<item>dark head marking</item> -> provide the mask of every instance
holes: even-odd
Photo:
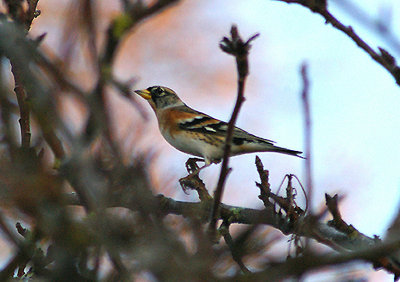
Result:
[[[151,98],[157,108],[164,108],[170,106],[179,104],[183,104],[173,90],[169,88],[160,86],[153,86],[146,89],[151,93]]]

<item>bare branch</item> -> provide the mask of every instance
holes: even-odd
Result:
[[[393,27],[390,26],[390,10],[384,10],[386,11],[385,15],[380,15],[382,16],[377,18],[369,17],[363,10],[362,12],[361,6],[357,6],[354,1],[342,0],[336,0],[335,3],[336,3],[355,19],[366,27],[382,37],[388,44],[392,46],[394,50],[400,53],[400,41],[394,33]]]
[[[21,148],[29,148],[31,139],[30,118],[30,108],[27,100],[27,96],[23,85],[21,79],[17,66],[11,61],[12,71],[14,78],[15,87],[14,90],[15,91],[19,107],[20,115],[19,124],[20,122],[21,142]]]
[[[123,6],[126,10],[113,20],[108,27],[106,37],[106,42],[103,49],[100,54],[97,82],[91,93],[91,100],[89,104],[91,107],[91,112],[86,127],[86,138],[89,142],[100,133],[104,135],[117,159],[121,159],[121,155],[113,137],[111,125],[111,119],[107,110],[108,102],[105,93],[105,89],[106,83],[112,80],[112,69],[115,56],[118,47],[129,31],[144,19],[159,12],[177,2],[179,0],[160,0],[150,6],[146,6],[140,1],[136,2],[132,4],[128,2]]]
[[[397,64],[388,62],[383,54],[380,54],[377,52],[369,45],[355,32],[351,26],[346,26],[342,23],[327,10],[326,0],[317,1],[311,0],[276,0],[274,1],[284,2],[290,4],[294,3],[299,4],[310,9],[313,12],[319,14],[324,18],[326,22],[331,24],[335,28],[343,32],[349,37],[362,49],[376,62],[386,69],[393,77],[398,85],[400,85],[400,68]]]
[[[251,47],[250,43],[259,35],[257,34],[253,36],[245,42],[240,36],[238,32],[237,28],[234,24],[231,28],[231,38],[224,37],[220,44],[220,48],[225,52],[232,55],[236,58],[236,62],[238,75],[238,89],[236,103],[231,117],[228,126],[224,149],[224,152],[219,179],[214,195],[214,202],[209,229],[211,235],[215,234],[218,211],[223,194],[225,181],[229,171],[228,166],[234,127],[242,104],[244,101],[244,95],[245,81],[248,74],[248,53]]]
[[[312,212],[313,187],[312,176],[312,169],[311,164],[312,160],[312,156],[311,152],[312,144],[311,135],[312,137],[311,126],[311,115],[309,93],[309,84],[310,84],[308,76],[308,67],[306,63],[301,64],[301,75],[303,82],[303,87],[301,95],[302,100],[303,104],[304,122],[305,154],[306,158],[305,162],[306,182],[307,195],[308,201],[307,205],[310,209]]]
[[[352,252],[335,255],[324,255],[308,254],[304,256],[287,260],[287,262],[281,263],[277,263],[263,271],[258,273],[248,274],[244,280],[239,277],[234,281],[247,281],[251,280],[260,281],[278,281],[288,277],[298,277],[308,272],[321,267],[347,263],[356,260],[362,260],[375,262],[381,260],[379,259],[392,253],[394,249],[398,249],[400,246],[400,240],[392,241],[392,242],[376,244],[377,245],[367,248],[365,248]]]
[[[232,257],[238,265],[244,274],[245,273],[251,273],[244,263],[243,262],[240,252],[239,248],[236,246],[229,232],[229,228],[230,224],[228,222],[224,221],[221,225],[219,229],[219,231],[222,235],[231,252],[232,256]]]
[[[20,112],[20,117],[19,124],[20,122],[21,140],[21,148],[29,148],[30,146],[31,135],[30,124],[30,108],[27,100],[27,96],[22,80],[20,72],[18,69],[18,65],[12,60],[10,60],[12,68],[11,71],[13,73],[15,86],[14,90],[16,94]],[[33,19],[41,13],[36,10],[38,0],[29,0],[28,3],[28,9],[25,11],[20,1],[5,1],[8,6],[11,15],[16,23],[23,25],[26,33],[28,32],[31,26]]]

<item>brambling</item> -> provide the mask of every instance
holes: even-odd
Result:
[[[168,143],[177,149],[188,154],[204,158],[205,166],[220,162],[223,157],[225,141],[228,127],[227,123],[195,110],[186,105],[177,95],[172,89],[161,86],[153,86],[146,89],[133,91],[148,101],[156,115],[161,133]],[[275,146],[273,141],[253,135],[235,126],[233,133],[231,152],[231,156],[257,152],[275,152],[299,157],[302,152]]]

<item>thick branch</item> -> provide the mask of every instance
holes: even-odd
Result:
[[[382,243],[366,248],[361,249],[353,252],[348,252],[340,254],[330,255],[324,255],[308,254],[302,257],[287,260],[285,263],[275,264],[264,271],[252,274],[248,274],[245,278],[239,277],[234,281],[279,281],[285,278],[293,276],[298,277],[308,272],[324,266],[329,266],[346,263],[356,260],[363,260],[373,262],[377,261],[381,258],[391,254],[394,249],[400,249],[400,240],[394,241],[382,244]]]
[[[357,249],[361,246],[370,246],[375,244],[376,240],[359,232],[358,238],[348,238],[346,234],[338,231],[333,227],[321,222],[316,224],[312,230],[301,229],[295,229],[293,225],[281,214],[276,213],[273,208],[269,208],[261,210],[228,205],[221,203],[220,206],[221,211],[218,219],[230,218],[230,223],[245,224],[260,224],[269,225],[279,230],[286,235],[298,233],[298,235],[312,238],[326,245],[339,250],[352,250]],[[181,215],[185,217],[195,217],[207,220],[212,207],[200,202],[191,202],[177,201],[159,194],[154,200],[157,204],[155,209],[164,214],[170,214]],[[140,209],[136,204],[122,201],[117,195],[115,198],[110,198],[107,207],[124,207],[136,212]],[[70,205],[81,205],[79,198],[75,193],[66,194],[66,202]]]
[[[332,222],[327,223],[319,221],[302,228],[298,228],[300,224],[305,224],[301,217],[296,224],[280,213],[277,213],[273,207],[267,208],[260,210],[235,206],[227,205],[221,203],[219,207],[220,211],[217,219],[229,219],[230,223],[257,225],[261,224],[271,226],[279,230],[286,235],[292,234],[308,238],[313,239],[340,252],[351,252],[370,249],[375,246],[380,246],[381,242],[375,238],[369,237],[359,232],[353,227],[353,232],[349,233],[338,230]],[[203,221],[209,220],[209,216],[212,207],[208,204],[200,202],[186,202],[173,200],[162,195],[154,196],[155,205],[153,208],[162,214],[172,214],[199,219]],[[376,267],[382,267],[396,274],[400,273],[399,264],[394,256],[379,257],[375,256],[373,262]],[[136,212],[141,208],[135,203],[121,200],[121,197],[114,194],[115,198],[110,198],[108,203],[106,203],[107,207],[124,207]],[[69,205],[81,205],[79,198],[75,193],[66,195],[66,200]],[[384,254],[390,254],[396,249],[391,249],[391,251]]]

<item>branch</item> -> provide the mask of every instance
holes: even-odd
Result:
[[[258,34],[253,36],[245,42],[241,38],[235,25],[231,26],[231,38],[224,37],[220,44],[220,48],[225,52],[235,57],[237,66],[238,78],[238,90],[237,97],[234,109],[228,125],[227,133],[225,142],[223,159],[218,183],[214,195],[214,202],[209,229],[211,235],[215,234],[219,208],[223,194],[225,181],[229,171],[228,165],[231,148],[231,145],[235,123],[237,119],[239,111],[244,100],[244,93],[245,81],[248,74],[248,53],[251,47],[250,42],[260,35]]]
[[[335,28],[343,32],[349,37],[362,49],[376,62],[386,69],[393,77],[398,85],[400,86],[400,67],[396,63],[393,57],[386,51],[380,48],[380,54],[377,52],[370,46],[359,36],[356,34],[351,26],[346,26],[343,24],[328,11],[327,7],[326,0],[314,1],[316,0],[274,0],[277,1],[284,2],[290,4],[294,3],[299,4],[310,9],[311,11],[320,15],[324,18],[326,22],[331,24]]]
[[[303,104],[304,116],[304,124],[305,146],[305,154],[306,158],[305,163],[306,181],[306,185],[308,201],[307,206],[312,210],[313,186],[312,180],[311,161],[311,146],[312,148],[311,139],[312,134],[311,131],[311,115],[309,99],[309,90],[308,67],[305,61],[301,66],[301,75],[303,82],[303,87],[301,95]]]
[[[361,260],[373,262],[378,260],[383,257],[391,254],[394,249],[400,249],[400,240],[396,240],[388,243],[380,243],[370,247],[361,249],[354,252],[344,253],[337,255],[323,255],[309,254],[305,256],[287,260],[285,263],[274,264],[261,272],[252,274],[248,274],[245,278],[239,277],[232,280],[239,281],[279,281],[291,276],[298,277],[308,272],[321,267],[347,263],[356,260]]]
[[[21,135],[21,148],[29,148],[31,139],[30,120],[30,109],[29,105],[27,101],[27,96],[18,66],[14,61],[10,59],[11,67],[12,65],[11,72],[13,73],[15,86],[14,90],[16,94],[17,99],[20,113],[20,119],[19,119]],[[14,21],[19,24],[23,25],[26,33],[28,32],[31,26],[33,19],[39,15],[41,12],[36,10],[38,0],[32,0],[28,2],[28,8],[29,9],[25,10],[19,1],[5,1],[8,7],[10,13]]]
[[[334,217],[333,221],[325,223],[319,219],[311,223],[303,216],[303,212],[295,207],[294,211],[296,215],[285,216],[280,212],[276,212],[273,206],[260,210],[235,206],[220,204],[219,209],[218,219],[229,220],[230,223],[257,225],[268,225],[280,230],[283,234],[287,235],[291,234],[313,239],[340,252],[348,253],[357,252],[381,246],[381,241],[367,236],[360,232],[351,225],[347,225],[341,218],[334,199],[338,197],[331,197],[327,196],[327,201],[328,209],[333,213]],[[153,199],[149,201],[155,204],[152,210],[162,215],[173,214],[196,219],[204,222],[208,220],[212,208],[209,204],[201,202],[186,202],[173,200],[162,195],[153,196]],[[385,251],[385,256],[375,256],[371,259],[365,255],[365,258],[373,263],[375,267],[383,267],[387,270],[392,272],[396,275],[400,274],[399,264],[394,255],[388,255],[393,253],[395,249],[391,249],[391,252]],[[136,202],[126,201],[126,197],[121,197],[115,194],[105,203],[105,207],[122,207],[127,208],[133,211],[140,211],[141,207]],[[81,205],[79,198],[75,193],[66,195],[66,203],[72,205]],[[281,197],[280,202],[288,201],[289,200]],[[355,254],[352,258],[359,256],[361,254]],[[322,266],[318,263],[315,267]],[[349,228],[341,228],[346,225]],[[351,260],[346,257],[346,261]],[[286,206],[284,209],[289,210]]]
[[[341,7],[349,14],[355,19],[366,27],[370,30],[374,31],[376,34],[380,36],[400,54],[400,42],[394,33],[393,29],[390,25],[390,14],[386,13],[376,18],[370,17],[358,6],[354,2],[345,0],[335,1],[336,5],[337,4]]]
[[[14,91],[15,91],[19,108],[20,116],[19,122],[20,126],[21,138],[21,148],[29,148],[31,139],[30,120],[30,109],[29,105],[27,101],[27,95],[24,88],[18,68],[14,62],[10,60],[11,66],[11,72],[13,73],[15,86]]]
[[[141,0],[134,3],[127,2],[123,5],[124,11],[111,22],[107,30],[105,47],[100,53],[98,76],[97,81],[91,95],[90,108],[90,115],[86,127],[86,137],[89,142],[99,133],[103,133],[111,148],[114,154],[121,158],[119,151],[115,144],[111,130],[111,120],[109,112],[107,109],[107,101],[105,93],[105,89],[106,83],[112,81],[112,68],[117,49],[127,33],[135,27],[140,22],[144,19],[152,15],[160,12],[164,9],[179,1],[177,0],[160,0],[150,6],[145,6]]]
[[[33,19],[34,19],[40,15],[41,13],[41,11],[40,10],[36,10],[39,0],[27,0],[28,6],[28,8],[26,12],[25,21],[25,26],[26,30],[30,30]]]
[[[107,37],[106,41],[105,48],[102,53],[101,61],[103,66],[106,65],[111,65],[114,59],[116,51],[120,43],[126,34],[140,22],[144,19],[150,16],[162,12],[166,8],[180,1],[178,0],[159,0],[154,4],[148,7],[144,6],[142,1],[138,1],[134,4],[128,3],[124,6],[124,12],[113,20],[108,28],[107,33]]]
[[[39,65],[47,70],[47,74],[54,80],[61,89],[69,91],[69,93],[73,94],[74,96],[82,101],[87,102],[87,93],[77,85],[72,82],[67,78],[65,73],[61,70],[57,63],[57,59],[53,62],[46,56],[41,52],[36,50],[34,54],[36,60]]]
[[[44,85],[40,83],[40,79],[30,71],[29,62],[35,60],[38,54],[37,47],[38,43],[44,38],[41,35],[36,42],[25,38],[33,19],[40,14],[36,9],[37,0],[29,0],[26,12],[19,1],[7,1],[10,13],[14,21],[13,23],[3,21],[0,23],[2,28],[0,32],[6,40],[0,41],[0,48],[10,60],[14,77],[16,94],[20,111],[21,146],[25,148],[29,148],[31,135],[30,128],[30,112],[32,103],[32,109],[37,118],[46,141],[48,143],[57,159],[64,159],[65,153],[61,140],[56,134],[53,124],[56,119],[56,114],[53,103],[48,90]],[[28,99],[31,101],[28,105]]]
[[[339,250],[354,250],[362,246],[371,246],[376,244],[376,239],[367,236],[361,233],[358,234],[357,238],[350,238],[344,233],[339,231],[332,226],[326,223],[319,222],[314,225],[312,230],[298,229],[281,214],[275,212],[273,208],[267,208],[261,210],[236,206],[228,205],[221,203],[220,206],[221,211],[218,219],[225,219],[229,218],[230,223],[255,225],[256,224],[269,225],[279,230],[285,235],[295,234],[312,238],[334,249],[343,248]],[[200,202],[189,202],[179,201],[160,195],[158,195],[153,198],[155,205],[154,209],[165,215],[169,214],[180,215],[187,217],[193,217],[204,220],[209,220],[208,216],[212,208],[211,206]],[[107,208],[116,207],[121,207],[136,211],[140,210],[140,206],[135,203],[125,201],[117,195],[113,195],[106,204]],[[81,201],[76,193],[65,194],[65,200],[68,205],[82,205]]]
[[[224,222],[219,229],[219,231],[222,235],[223,236],[225,241],[231,252],[233,260],[238,264],[243,273],[251,273],[247,267],[245,265],[241,257],[240,246],[238,247],[233,240],[233,239],[229,232],[229,228],[230,224],[228,222],[224,221]]]
[[[185,165],[187,170],[189,174],[188,176],[180,179],[179,182],[182,187],[184,192],[188,189],[196,190],[199,196],[200,201],[208,201],[212,200],[212,198],[208,192],[208,191],[204,183],[200,178],[198,173],[194,173],[199,171],[199,167],[196,162],[200,160],[203,161],[203,159],[193,158],[189,158],[186,163]]]

